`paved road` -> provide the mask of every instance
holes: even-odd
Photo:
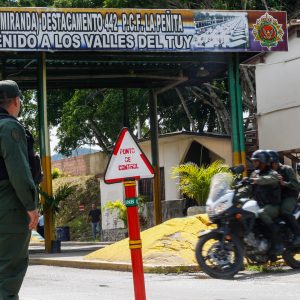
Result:
[[[201,273],[191,274],[174,274],[170,275],[154,274],[146,274],[145,278],[146,282],[146,286],[147,300],[247,300],[251,299],[256,300],[293,300],[300,299],[300,271],[288,270],[278,273],[257,273],[243,272],[237,276],[235,280],[218,280],[212,279]],[[20,300],[86,300],[90,299],[113,300],[134,300],[132,277],[131,273],[124,272],[78,269],[41,266],[30,266],[20,294]]]

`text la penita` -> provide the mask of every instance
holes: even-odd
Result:
[[[143,17],[141,13],[122,13],[121,19],[122,21],[122,32],[153,32],[176,33],[176,32],[180,33],[184,32],[183,22],[181,14],[172,13],[168,10],[164,13],[145,13]]]

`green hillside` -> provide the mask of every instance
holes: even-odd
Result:
[[[100,188],[99,181],[93,176],[83,176],[75,177],[67,176],[65,177],[60,177],[53,180],[53,190],[54,194],[57,189],[61,186],[67,184],[74,187],[74,192],[63,201],[61,202],[59,207],[59,211],[55,218],[55,226],[69,226],[70,228],[71,240],[83,241],[92,240],[90,225],[88,221],[88,213],[91,208],[91,204],[93,203],[97,204],[100,209]],[[80,203],[84,205],[85,209],[83,212],[79,211],[79,207]]]

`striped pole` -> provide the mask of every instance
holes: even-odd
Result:
[[[128,180],[123,183],[125,191],[125,202],[127,209],[127,218],[129,238],[129,246],[131,253],[132,267],[134,287],[135,296],[135,300],[146,300],[145,286],[143,265],[142,256],[142,243],[140,235],[140,229],[138,215],[136,187],[136,181],[132,180]]]
[[[44,177],[42,184],[41,183],[42,190],[50,196],[52,196],[52,187],[51,166],[50,145],[48,124],[47,111],[47,99],[46,76],[46,55],[43,51],[42,53],[38,53],[38,98],[39,120],[40,144],[40,151],[42,166]],[[42,202],[44,210],[45,232],[44,230],[45,238],[45,251],[50,254],[51,250],[51,242],[54,238],[53,229],[54,225],[53,218],[53,214],[50,208],[50,206],[45,203],[44,197],[42,197]]]
[[[239,64],[239,53],[236,53],[235,56],[236,61],[235,62],[235,73],[236,79],[235,77],[236,87],[236,97],[237,119],[239,134],[239,148],[240,152],[241,162],[244,166],[244,171],[243,175],[246,176],[247,174],[246,154],[245,141],[244,129],[243,114],[242,97],[240,81]]]
[[[151,146],[152,165],[154,170],[154,175],[155,173],[153,184],[153,194],[154,216],[154,225],[158,225],[162,223],[162,208],[160,190],[160,173],[159,156],[158,133],[157,109],[157,95],[154,90],[150,90],[149,108],[150,112]]]
[[[234,74],[234,63],[232,57],[233,56],[230,56],[229,65],[229,87],[230,97],[231,107],[232,129],[232,133],[231,137],[232,141],[233,159],[233,165],[235,166],[240,164],[241,162],[240,154],[239,139],[238,123],[237,118],[237,107],[236,90],[235,86],[236,82]]]

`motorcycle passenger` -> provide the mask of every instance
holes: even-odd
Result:
[[[251,159],[255,168],[250,177],[251,184],[247,185],[244,189],[237,193],[236,198],[237,199],[248,197],[253,197],[261,208],[259,212],[259,217],[267,230],[266,234],[269,238],[271,243],[270,254],[278,255],[283,250],[276,247],[277,228],[273,221],[279,214],[279,207],[281,199],[280,186],[279,187],[278,173],[270,168],[270,156],[265,150],[257,150],[252,155]]]
[[[297,179],[296,174],[292,167],[287,165],[284,165],[279,162],[279,156],[277,152],[272,150],[268,150],[268,154],[270,155],[271,161],[271,165],[272,169],[278,172],[279,176],[279,180],[281,188],[281,197],[280,214],[282,219],[289,225],[293,232],[295,236],[300,235],[300,226],[298,225],[293,213],[297,205],[299,192],[299,183]],[[300,241],[300,236],[298,240]]]

